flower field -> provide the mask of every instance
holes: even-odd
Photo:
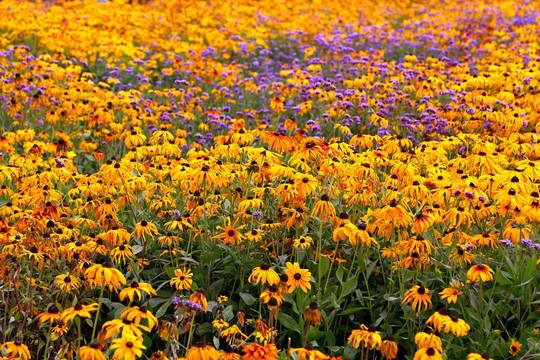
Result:
[[[540,274],[540,3],[514,0],[383,0],[79,1],[0,1],[0,355],[1,359],[154,360],[321,360],[326,359],[491,360],[540,358]]]

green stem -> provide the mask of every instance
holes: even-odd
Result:
[[[99,299],[99,303],[95,318],[93,326],[93,329],[91,339],[91,344],[94,340],[97,327],[98,319],[99,321],[99,316],[102,304],[103,295],[105,286],[104,287],[104,283],[101,288],[100,296]]]

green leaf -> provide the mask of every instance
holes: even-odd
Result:
[[[299,326],[299,322],[295,320],[289,315],[285,313],[281,312],[278,315],[278,319],[281,324],[286,328],[290,330],[293,330],[299,333],[301,332]]]
[[[167,267],[169,268],[165,268],[165,271],[167,274],[171,279],[176,276],[175,275],[174,272],[176,269],[172,267]]]
[[[320,267],[321,274],[324,275],[326,274],[329,268],[330,264],[330,259],[327,257],[322,257],[320,261],[321,262]]]
[[[320,331],[317,327],[311,326],[309,329],[307,341],[309,342],[318,340],[322,338],[325,334],[324,332]]]
[[[248,293],[239,293],[239,294],[242,299],[246,304],[246,305],[250,306],[256,303],[256,298],[252,295]]]
[[[351,314],[356,313],[365,308],[363,307],[353,307],[355,308],[350,308],[343,311],[338,314],[338,316],[345,316]]]
[[[357,286],[358,280],[357,276],[352,277],[348,278],[343,286],[341,297],[342,298],[351,293],[355,290]]]
[[[155,316],[156,318],[160,318],[164,315],[167,310],[168,306],[170,305],[168,301],[167,301],[156,311]]]
[[[223,311],[223,315],[224,319],[228,322],[232,320],[234,317],[233,307],[232,305],[228,305]]]
[[[344,270],[342,266],[339,266],[336,272],[336,275],[340,283],[343,283],[343,278]]]
[[[523,280],[526,282],[532,279],[534,275],[536,268],[536,260],[533,256],[529,261],[526,268]]]
[[[496,282],[503,286],[507,286],[512,284],[512,282],[502,273],[500,269],[497,269],[497,271],[495,274],[495,278]]]

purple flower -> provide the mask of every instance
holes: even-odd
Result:
[[[466,243],[465,249],[466,251],[470,251],[473,247],[473,244],[468,243],[467,245]]]
[[[475,199],[475,195],[474,193],[469,191],[465,191],[464,194],[465,197],[472,200]]]
[[[263,217],[263,213],[260,211],[255,211],[253,214],[253,216],[259,218],[259,219]]]
[[[521,243],[529,248],[533,247],[533,242],[529,239],[523,238],[522,240],[521,238]]]
[[[483,202],[487,199],[483,196],[481,194],[479,197],[478,195],[478,200],[481,202]]]
[[[500,240],[500,242],[508,247],[514,247],[514,246],[513,242],[508,239],[504,239]]]

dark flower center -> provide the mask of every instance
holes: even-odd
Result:
[[[262,263],[260,267],[260,269],[266,271],[267,269],[268,271],[270,267],[269,266],[267,263]]]
[[[78,304],[74,305],[74,310],[79,311],[83,309],[81,308],[83,308],[81,304]]]
[[[294,279],[296,280],[300,280],[302,276],[301,275],[300,273],[295,273],[294,275]]]
[[[130,286],[132,288],[137,288],[139,287],[139,283],[137,281],[133,281]]]
[[[311,310],[315,310],[318,309],[318,306],[316,302],[311,302],[313,303],[310,303],[309,307]]]
[[[135,345],[131,342],[126,342],[126,347],[131,348]]]
[[[370,325],[368,328],[368,331],[371,332],[376,332],[376,327],[374,325]]]
[[[484,270],[485,266],[483,264],[479,264],[477,267],[478,270]]]
[[[233,230],[229,230],[227,234],[231,237],[233,237],[235,235],[235,231]]]
[[[429,348],[426,350],[426,354],[430,356],[436,355],[435,354],[435,350],[433,348]]]
[[[417,293],[421,295],[425,294],[425,289],[424,287],[420,287],[417,289]]]

